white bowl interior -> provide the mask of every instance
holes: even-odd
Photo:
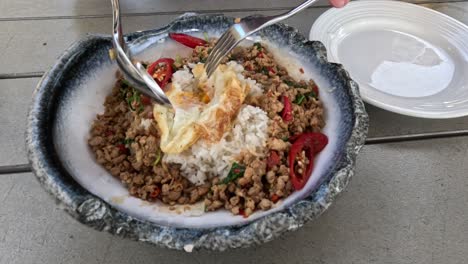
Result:
[[[327,167],[334,162],[333,157],[337,150],[338,128],[341,118],[337,103],[333,97],[333,88],[326,79],[321,77],[318,70],[301,63],[299,56],[284,48],[280,50],[272,44],[268,44],[281,64],[289,69],[295,76],[315,80],[319,87],[321,99],[323,101],[326,119],[326,125],[323,132],[329,137],[329,145],[317,156],[314,170],[306,186],[300,191],[277,203],[275,207],[268,211],[259,211],[247,218],[236,216],[225,210],[204,213],[201,204],[194,205],[189,210],[178,207],[174,210],[169,210],[169,207],[161,203],[149,203],[138,198],[131,197],[126,189],[119,180],[113,177],[95,161],[94,156],[87,144],[91,125],[97,114],[102,113],[104,99],[110,92],[115,82],[116,64],[105,64],[92,75],[88,75],[80,80],[79,85],[65,100],[58,112],[58,119],[53,128],[56,148],[60,159],[71,176],[82,186],[114,207],[134,217],[163,225],[192,228],[205,228],[245,224],[267,214],[278,211],[304,197],[314,189],[324,175]],[[153,61],[161,57],[176,57],[176,55],[187,55],[191,50],[168,39],[155,39],[155,43],[136,56],[143,61]],[[301,75],[298,69],[302,67],[306,73]]]

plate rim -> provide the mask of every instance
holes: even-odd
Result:
[[[394,105],[390,103],[367,96],[365,93],[361,93],[361,96],[364,101],[374,106],[391,112],[408,116],[429,119],[448,119],[468,116],[468,109],[464,111],[463,109],[451,111],[438,112],[410,109]],[[346,6],[377,6],[382,7],[382,4],[397,6],[403,6],[417,9],[423,12],[428,12],[441,17],[441,18],[445,19],[451,23],[454,23],[463,28],[468,34],[468,25],[448,15],[418,4],[399,1],[385,0],[361,0],[359,1],[352,1]],[[309,41],[321,41],[317,36],[319,31],[321,31],[317,26],[329,16],[335,12],[346,12],[346,7],[341,10],[335,8],[331,8],[319,16],[314,22],[309,31]],[[337,58],[333,58],[332,62],[340,63]],[[360,89],[369,89],[364,85],[360,85]],[[325,48],[329,51],[329,45]],[[327,59],[331,59],[329,56]]]

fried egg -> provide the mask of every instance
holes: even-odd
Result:
[[[214,143],[219,141],[225,132],[229,130],[250,90],[250,84],[244,80],[239,78],[238,72],[235,71],[235,64],[220,65],[210,78],[207,78],[203,64],[196,64],[192,70],[193,76],[189,73],[187,68],[174,74],[172,83],[166,94],[173,105],[173,109],[168,108],[160,105],[155,105],[153,111],[153,115],[161,134],[161,139],[160,148],[165,153],[175,154],[180,153],[189,148],[200,139]]]

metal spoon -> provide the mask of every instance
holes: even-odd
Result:
[[[140,62],[133,63],[126,47],[125,41],[123,37],[120,16],[120,7],[119,0],[111,0],[113,11],[113,28],[112,41],[116,55],[116,61],[126,80],[136,89],[142,93],[155,99],[157,103],[171,107],[173,106],[162,89],[147,72]]]

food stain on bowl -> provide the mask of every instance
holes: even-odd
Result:
[[[117,204],[123,204],[125,200],[125,199],[129,197],[128,195],[124,195],[120,196],[117,196],[111,197],[111,202]]]

